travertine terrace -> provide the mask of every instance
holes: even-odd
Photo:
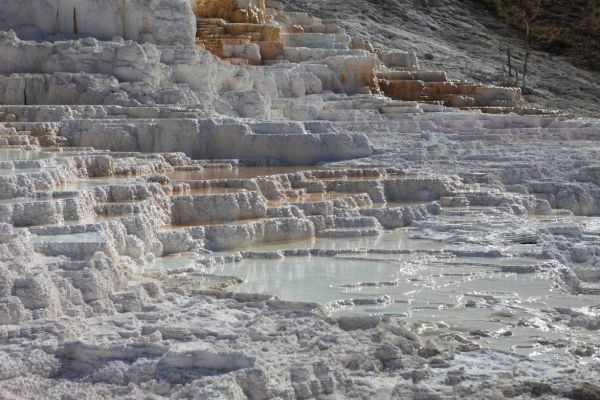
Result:
[[[599,330],[600,326],[600,212],[599,119],[566,119],[557,111],[529,107],[518,89],[449,79],[446,71],[423,70],[414,52],[390,48],[349,34],[340,26],[272,0],[24,0],[19,2],[0,0],[0,381],[1,399],[170,399],[401,399],[600,398]]]

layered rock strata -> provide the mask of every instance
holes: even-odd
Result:
[[[88,315],[95,306],[90,303],[102,300],[102,309],[117,307],[110,301],[120,289],[126,288],[138,265],[169,254],[231,250],[261,244],[324,237],[350,237],[379,235],[382,230],[407,226],[414,221],[439,212],[440,205],[435,201],[460,189],[458,182],[445,178],[420,178],[405,176],[402,171],[391,169],[311,170],[245,179],[177,179],[177,177],[226,175],[234,170],[254,169],[227,163],[215,164],[192,161],[181,153],[156,154],[95,152],[85,148],[54,152],[19,150],[19,146],[10,146],[4,151],[15,152],[15,161],[2,161],[0,221],[7,230],[7,242],[17,247],[30,246],[28,260],[34,260],[32,271],[54,267],[29,283],[8,281],[3,301],[9,305],[2,324],[18,324],[29,320],[74,313],[79,308],[80,315]],[[406,200],[406,192],[416,192],[422,204],[373,209],[373,204]],[[15,265],[7,264],[8,275],[25,273]],[[176,177],[170,184],[169,175]]]
[[[597,138],[600,126],[597,120],[569,120],[520,108],[520,91],[449,81],[445,73],[419,70],[415,54],[373,46],[367,39],[349,37],[341,28],[301,12],[288,12],[276,1],[122,2],[80,2],[72,20],[73,2],[5,3],[0,36],[0,52],[6,56],[0,67],[0,398],[124,397],[224,399],[383,398],[491,398],[514,397],[583,398],[597,394],[599,258]],[[194,45],[195,25],[205,46],[229,63]],[[108,18],[115,24],[95,24]]]
[[[23,0],[17,4],[9,0],[3,0],[0,4],[3,12],[0,18],[0,30],[5,31],[13,29],[23,38],[38,40],[48,36],[57,35],[93,37],[103,40],[109,40],[118,37],[139,42],[145,42],[168,46],[190,46],[194,44],[195,24],[189,0],[86,0],[82,1],[64,0]]]
[[[450,81],[444,72],[420,70],[415,54],[399,50],[391,51],[373,45],[365,38],[348,36],[342,28],[300,12],[286,12],[279,1],[269,1],[265,4],[252,4],[238,10],[236,1],[226,5],[198,4],[198,42],[214,54],[235,64],[270,65],[284,63],[328,64],[334,67],[346,93],[361,93],[384,94],[396,100],[421,102],[465,109],[474,108],[482,109],[486,112],[504,112],[518,109],[523,105],[520,90],[516,88],[503,88],[462,81]],[[346,80],[362,82],[362,87],[353,83],[346,85]],[[345,70],[339,71],[340,65]]]

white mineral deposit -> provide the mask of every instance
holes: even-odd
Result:
[[[459,58],[468,53],[488,71],[502,56],[464,36],[480,32],[494,43],[502,40],[457,0],[0,0],[0,399],[225,399],[229,400],[308,399],[600,399],[600,124],[598,104],[600,76],[536,51],[539,70],[531,73],[530,85],[542,93],[554,82],[570,87],[563,98],[523,95],[521,88],[495,86],[484,79],[474,79]],[[572,87],[587,87],[578,98]]]

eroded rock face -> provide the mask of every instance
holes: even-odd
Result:
[[[17,3],[7,0],[0,3],[0,7],[4,10],[0,19],[0,30],[5,31],[12,29],[25,38],[37,39],[50,35],[74,35],[91,36],[103,40],[109,40],[115,37],[167,46],[190,46],[194,45],[195,29],[195,18],[188,0],[86,0],[82,1],[66,0],[27,0]]]
[[[521,89],[517,88],[504,88],[460,82],[449,82],[443,74],[435,75],[431,73],[427,74],[397,72],[384,72],[379,74],[379,82],[382,90],[386,95],[399,100],[429,102],[439,101],[449,107],[466,108],[488,107],[515,108],[522,105]]]
[[[195,11],[199,18],[217,18],[226,20],[230,20],[237,23],[250,23],[257,24],[265,22],[265,0],[227,0],[223,1],[219,0],[195,0]]]

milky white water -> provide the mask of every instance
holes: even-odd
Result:
[[[319,239],[308,241],[256,247],[250,250],[263,251],[300,248],[335,249],[416,250],[405,254],[384,254],[377,252],[361,254],[340,254],[334,257],[287,257],[280,259],[246,259],[239,263],[224,264],[207,270],[210,274],[240,277],[244,282],[234,287],[235,292],[269,294],[291,301],[318,302],[331,314],[380,314],[401,316],[425,335],[449,337],[456,334],[477,339],[486,346],[533,355],[540,353],[561,351],[563,342],[573,340],[593,344],[597,339],[592,331],[571,328],[560,323],[553,323],[547,311],[557,307],[578,307],[593,313],[599,312],[600,296],[574,295],[562,287],[553,267],[538,259],[526,257],[458,257],[438,252],[453,247],[438,241],[411,239],[411,229],[399,229],[374,238],[343,239]]]
[[[176,170],[165,174],[170,178],[175,181],[204,180],[223,179],[251,179],[260,176],[265,176],[277,174],[283,174],[292,173],[314,169],[314,167],[300,166],[263,167],[245,167],[232,166],[228,168],[224,167],[209,166],[195,170]]]

